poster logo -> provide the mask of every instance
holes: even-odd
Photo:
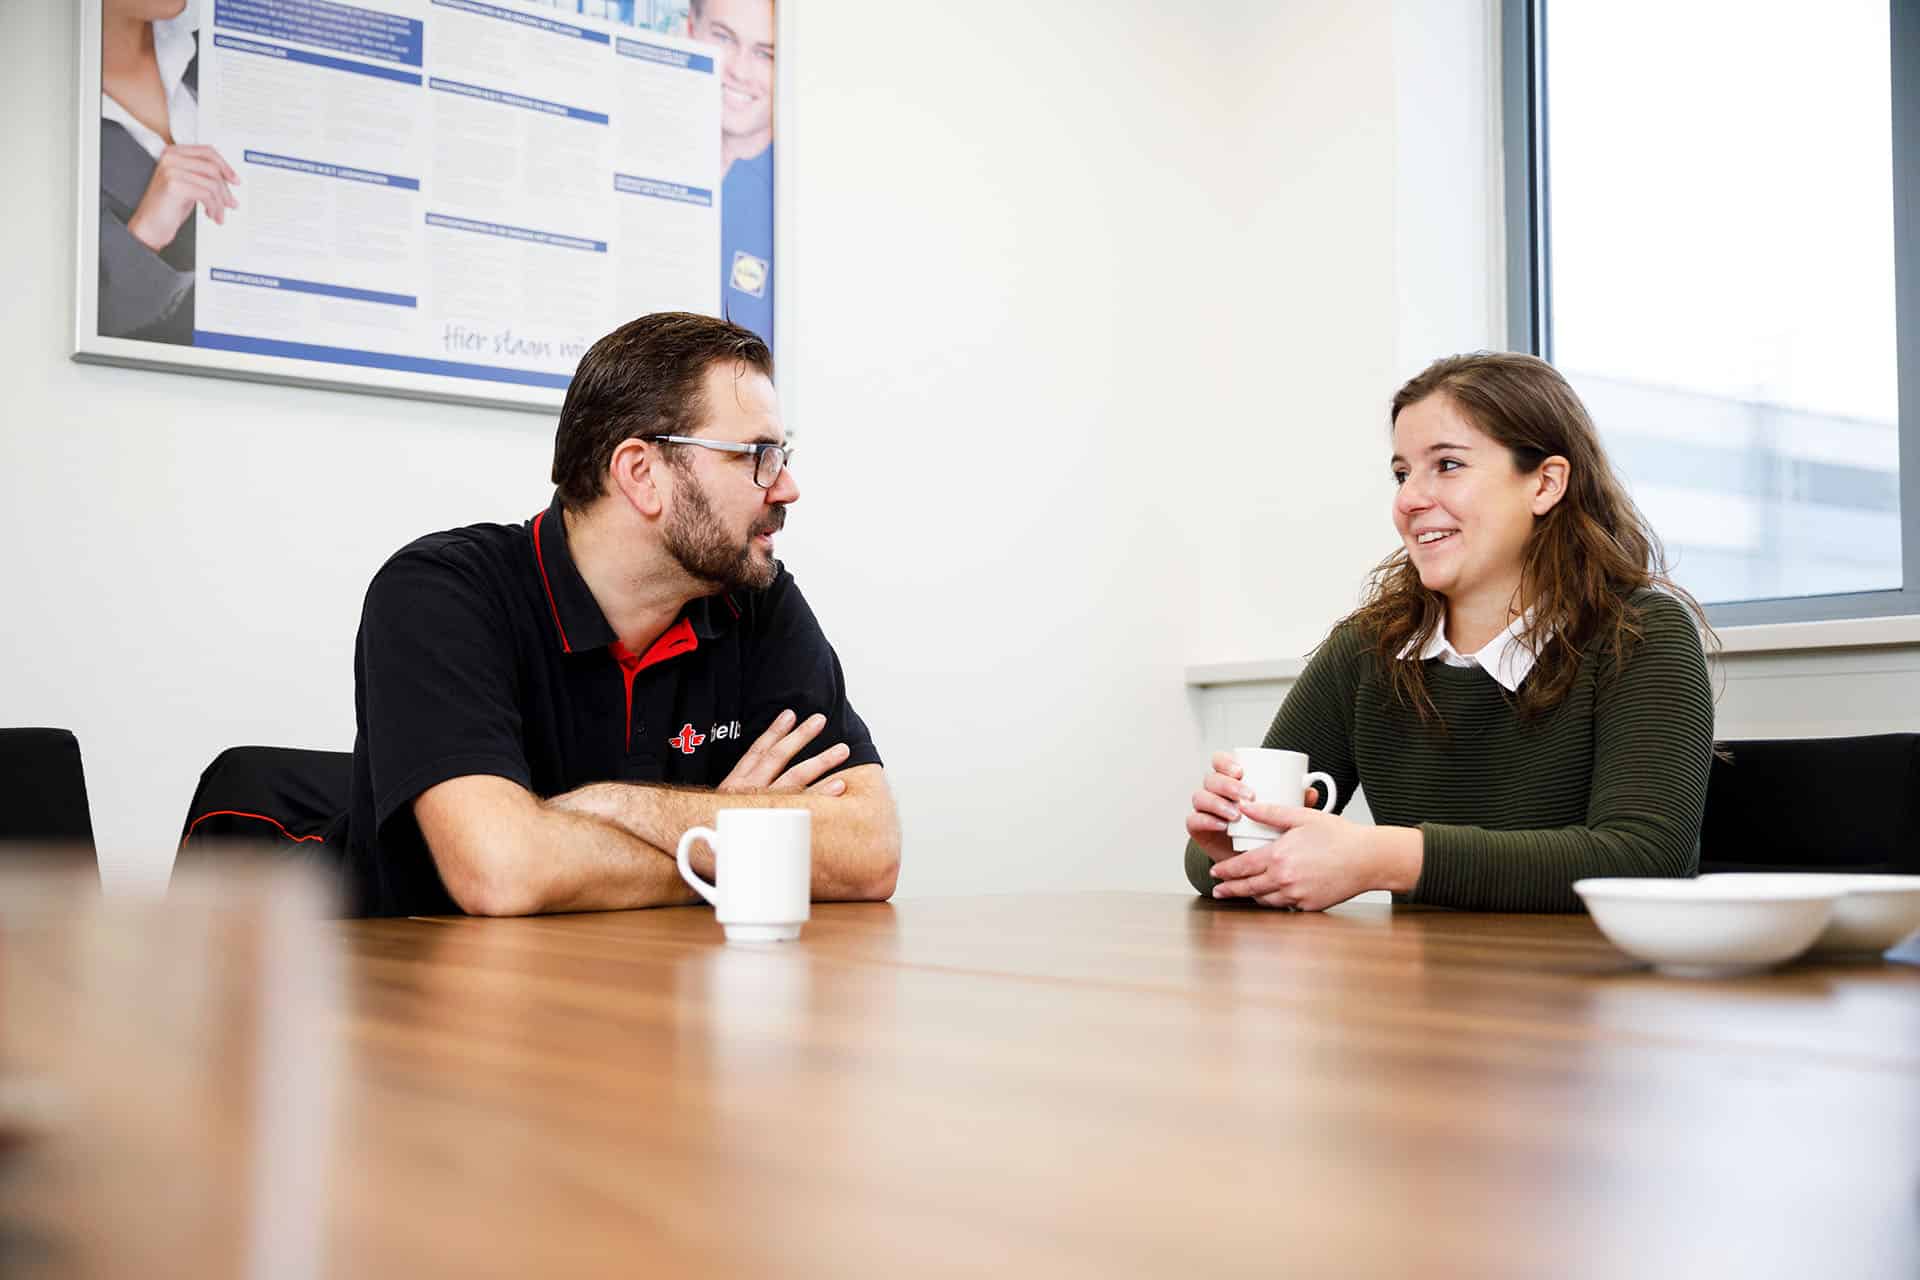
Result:
[[[769,262],[738,249],[734,255],[730,279],[731,288],[758,298],[764,296],[769,270]]]

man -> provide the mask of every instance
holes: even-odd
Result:
[[[555,433],[553,505],[521,526],[478,525],[423,537],[393,556],[369,587],[356,649],[356,741],[347,858],[358,911],[374,915],[445,913],[508,915],[692,903],[671,852],[684,829],[712,822],[720,807],[806,807],[813,815],[813,893],[817,900],[880,900],[892,895],[899,860],[899,822],[876,748],[847,699],[840,663],[772,543],[799,491],[790,467],[765,344],[745,328],[710,317],[665,312],[633,321],[598,341],[579,363]],[[696,869],[712,878],[711,851],[696,847]]]
[[[727,317],[771,341],[773,318],[773,99],[775,56],[775,28],[773,0],[690,0],[689,35],[719,48],[722,103],[722,257],[721,266],[722,306]]]

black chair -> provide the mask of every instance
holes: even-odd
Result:
[[[1732,757],[1712,764],[1701,837],[1701,872],[1786,871],[1920,874],[1920,734],[1906,733],[1843,738],[1733,741],[1721,744]]]
[[[352,768],[351,753],[243,745],[222,751],[202,773],[183,826],[175,867],[240,846],[274,849],[315,861],[337,863],[345,851],[338,848],[349,803]]]
[[[75,735],[69,730],[52,728],[0,728],[0,841],[85,851],[92,858],[95,848],[80,748]]]

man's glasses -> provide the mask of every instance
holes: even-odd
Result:
[[[767,490],[775,484],[792,457],[792,447],[766,443],[740,443],[679,436],[643,437],[655,443],[686,445],[735,454],[752,454],[755,458],[754,481],[757,486]]]

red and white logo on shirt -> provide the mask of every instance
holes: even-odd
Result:
[[[678,734],[667,740],[669,746],[686,755],[691,755],[710,737],[716,739],[738,739],[742,737],[742,726],[738,720],[725,723],[716,723],[708,733],[697,732],[691,723],[684,724]]]

